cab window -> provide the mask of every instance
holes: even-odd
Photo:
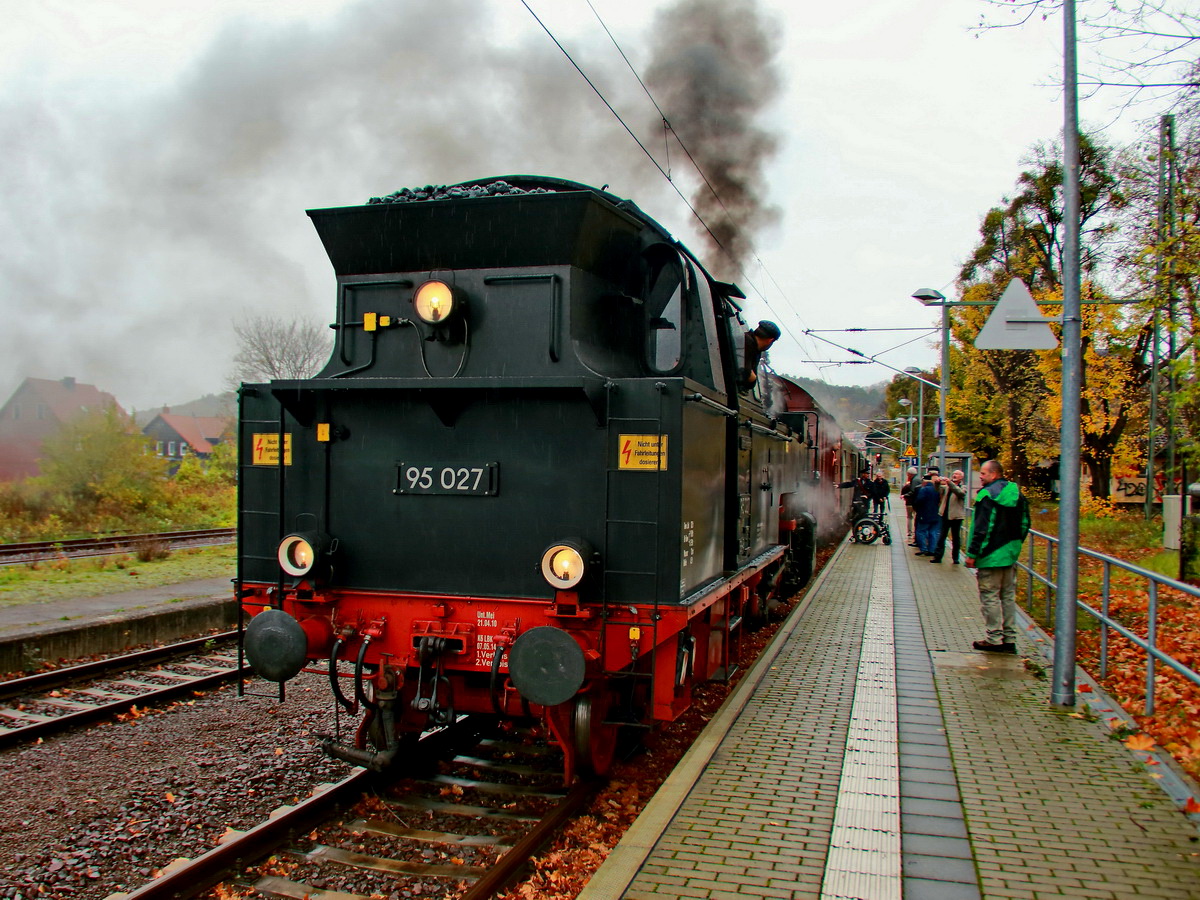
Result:
[[[684,268],[677,252],[672,248],[661,246],[648,253],[648,280],[645,301],[646,329],[647,341],[646,346],[647,362],[651,370],[661,373],[673,372],[678,368],[682,360],[686,281]]]

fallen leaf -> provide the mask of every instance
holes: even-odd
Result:
[[[1189,814],[1200,814],[1200,804],[1195,797],[1188,797],[1184,807],[1184,811]]]
[[[1155,741],[1149,735],[1142,733],[1138,733],[1127,738],[1124,743],[1129,749],[1137,751],[1150,751],[1155,745]]]
[[[172,792],[167,792],[165,795],[165,799],[170,803],[174,803],[176,798]]]
[[[1078,693],[1092,693],[1093,691],[1092,687],[1087,684],[1079,684],[1076,689]]]

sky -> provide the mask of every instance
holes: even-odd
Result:
[[[401,188],[518,173],[548,174],[598,185],[627,196],[710,262],[702,228],[673,186],[690,196],[698,181],[676,148],[666,157],[661,120],[586,0],[527,0],[647,148],[639,147],[518,0],[42,0],[0,0],[0,307],[0,401],[26,377],[74,377],[112,393],[128,411],[180,403],[227,388],[232,367],[235,322],[256,315],[332,319],[335,277],[304,210],[358,204]],[[785,333],[770,355],[775,370],[841,384],[876,384],[903,367],[937,365],[937,315],[910,298],[919,287],[953,296],[956,273],[975,244],[982,215],[1011,192],[1028,151],[1061,131],[1061,21],[1056,15],[1018,28],[978,31],[980,0],[867,0],[843,5],[771,0],[614,0],[591,3],[660,104],[681,135],[691,122],[669,62],[697,16],[734,7],[742,34],[728,42],[742,54],[721,76],[752,93],[735,117],[695,143],[754,163],[763,177],[753,193],[744,264],[730,276],[749,294],[747,317],[774,319]],[[1111,140],[1133,140],[1137,118],[1116,121],[1099,100],[1082,103],[1083,121],[1104,124]],[[853,357],[805,332],[879,356],[883,365],[831,365]],[[673,185],[655,168],[647,151],[672,175]]]

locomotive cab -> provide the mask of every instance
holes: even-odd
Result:
[[[792,429],[766,414],[763,396],[736,390],[736,288],[714,281],[692,255],[629,201],[569,181],[519,177],[449,189],[439,197],[309,212],[338,278],[332,359],[316,377],[241,387],[238,592],[252,620],[246,634],[246,653],[260,674],[282,683],[305,666],[329,675],[336,702],[366,714],[354,747],[330,751],[361,764],[386,765],[401,737],[467,712],[508,717],[541,714],[564,749],[566,771],[607,768],[619,726],[673,719],[686,709],[696,680],[728,677],[735,664],[742,617],[759,613],[790,561],[811,454]]]

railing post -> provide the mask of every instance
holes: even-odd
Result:
[[[1146,669],[1146,680],[1145,715],[1150,716],[1154,715],[1155,703],[1155,658],[1152,652],[1156,648],[1158,583],[1152,579],[1149,584],[1149,600],[1147,634],[1147,641],[1148,647]]]
[[[1051,605],[1052,597],[1054,597],[1056,606],[1056,594],[1055,589],[1056,585],[1054,544],[1053,539],[1048,539],[1047,544],[1046,571],[1046,592],[1044,616],[1044,623],[1048,629],[1052,623]]]
[[[1035,534],[1030,534],[1028,546],[1028,556],[1029,560],[1027,572],[1027,584],[1026,601],[1030,610],[1033,610],[1034,600],[1034,579],[1036,560],[1036,554],[1035,549],[1037,538]]]
[[[1111,567],[1108,561],[1104,559],[1103,564],[1102,599],[1102,617],[1099,624],[1101,632],[1100,645],[1100,680],[1107,678],[1108,651],[1108,627],[1110,596],[1110,579]]]

